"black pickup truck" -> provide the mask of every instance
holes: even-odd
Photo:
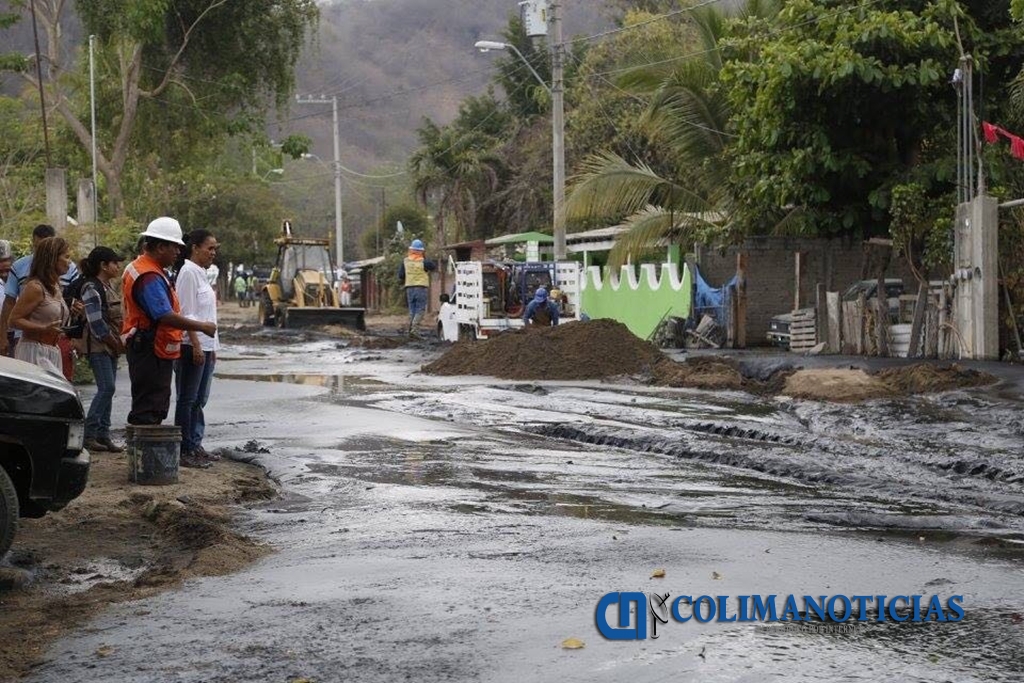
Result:
[[[19,517],[40,517],[50,511],[60,510],[84,491],[90,466],[89,453],[83,449],[84,429],[84,416],[82,404],[74,388],[62,378],[47,373],[34,365],[0,356],[0,559],[4,556],[14,539]]]

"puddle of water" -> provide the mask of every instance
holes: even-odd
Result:
[[[215,377],[222,379],[233,380],[296,384],[301,385],[322,387],[330,389],[333,394],[379,386],[387,386],[386,382],[359,375],[333,374],[299,374],[295,373],[273,374],[239,374],[215,372]]]
[[[118,582],[132,582],[146,571],[146,566],[142,565],[132,568],[110,558],[98,558],[73,569],[58,585],[58,589],[62,594],[71,595],[85,591],[98,584]]]

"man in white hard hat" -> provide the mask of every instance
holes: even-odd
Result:
[[[183,331],[198,331],[212,337],[216,332],[216,324],[191,320],[181,315],[178,300],[165,270],[175,263],[180,249],[184,246],[180,224],[174,218],[162,217],[151,221],[142,234],[142,253],[125,270],[123,277],[123,321],[122,336],[125,340],[132,396],[132,405],[127,422],[134,425],[154,425],[162,423],[169,412],[173,363],[179,357]],[[193,463],[182,460],[182,466],[209,466],[205,461]]]

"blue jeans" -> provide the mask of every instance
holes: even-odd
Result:
[[[196,366],[192,359],[192,346],[183,344],[181,348],[181,358],[175,362],[175,384],[177,396],[175,415],[175,424],[182,429],[182,452],[189,453],[201,446],[205,431],[205,420],[203,410],[208,400],[214,371],[215,357],[213,352],[204,352],[204,363]]]
[[[85,438],[90,439],[109,439],[110,435],[112,399],[114,395],[117,367],[118,363],[117,358],[104,353],[90,353],[88,357],[88,361],[94,375],[97,387],[97,391],[90,405],[85,424]]]
[[[424,287],[415,286],[406,288],[407,301],[410,317],[410,325],[414,326],[418,325],[425,312],[427,307],[428,288]]]

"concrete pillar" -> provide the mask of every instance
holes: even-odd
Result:
[[[47,168],[45,185],[46,193],[46,210],[48,222],[59,232],[65,228],[67,224],[68,206],[66,172],[64,168]]]
[[[88,225],[96,222],[95,207],[95,193],[92,180],[83,178],[79,180],[77,198],[77,218],[79,225]]]
[[[954,322],[963,339],[963,357],[977,359],[998,359],[998,201],[982,194],[970,202],[957,207],[955,226],[955,254],[953,278],[956,284],[956,293],[954,301]]]
[[[681,264],[681,247],[677,244],[668,246],[666,258],[666,262],[672,264]]]
[[[971,246],[974,268],[972,280],[972,295],[975,321],[973,330],[975,358],[997,360],[999,356],[998,321],[998,201],[992,197],[981,194],[972,203],[972,219]]]

